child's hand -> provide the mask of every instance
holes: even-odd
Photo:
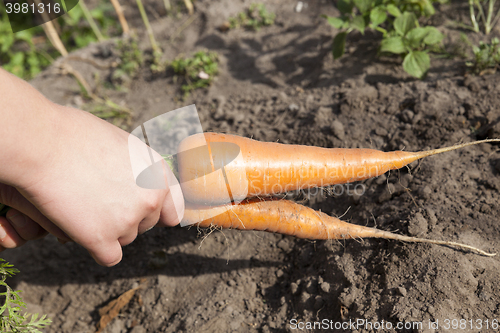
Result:
[[[54,146],[50,148],[50,154],[46,154],[43,166],[24,175],[19,183],[0,184],[0,202],[13,208],[7,214],[7,219],[0,217],[0,246],[6,248],[18,247],[26,241],[44,236],[47,231],[64,241],[73,240],[86,248],[100,265],[111,266],[117,264],[122,258],[122,247],[132,242],[138,234],[145,232],[157,224],[165,226],[174,226],[181,221],[184,210],[184,202],[180,188],[169,168],[165,167],[167,190],[155,190],[139,188],[135,182],[130,161],[128,141],[130,134],[88,113],[78,110],[55,105],[55,110],[58,114],[55,126],[57,137]]]

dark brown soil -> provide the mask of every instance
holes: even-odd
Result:
[[[75,244],[60,245],[52,236],[1,254],[22,271],[12,282],[21,290],[31,312],[48,313],[55,323],[45,332],[94,332],[100,308],[134,286],[143,286],[104,332],[278,332],[317,331],[321,329],[294,329],[293,322],[344,322],[364,320],[373,324],[405,322],[407,329],[371,329],[365,325],[321,331],[370,332],[492,332],[492,320],[500,320],[499,257],[489,258],[445,247],[382,240],[310,241],[262,232],[223,231],[205,235],[194,228],[153,229],[125,248],[123,261],[114,268],[99,267],[81,247]],[[169,73],[151,75],[146,66],[127,92],[109,92],[111,99],[122,102],[135,111],[134,127],[151,117],[195,102],[205,130],[234,133],[260,140],[328,147],[375,148],[387,151],[398,149],[415,151],[446,146],[460,142],[500,136],[500,74],[478,77],[466,75],[462,59],[433,59],[433,66],[426,80],[416,81],[402,72],[399,59],[377,58],[377,35],[349,36],[347,56],[334,63],[329,49],[334,31],[319,15],[337,13],[331,2],[310,0],[300,14],[294,11],[296,1],[266,0],[266,7],[277,14],[276,24],[256,32],[237,30],[222,33],[216,29],[229,17],[249,6],[250,1],[196,1],[196,19],[182,31],[178,29],[189,17],[185,15],[177,19],[160,17],[153,22],[154,31],[168,59],[203,48],[219,52],[221,73],[211,89],[195,92],[187,101],[181,101],[179,88]],[[415,236],[466,243],[493,252],[500,251],[500,227],[496,218],[500,215],[500,155],[497,145],[484,144],[426,159],[409,167],[362,183],[363,195],[325,195],[322,191],[294,197],[304,204],[355,223]],[[79,106],[79,88],[72,77],[60,75],[51,67],[31,83],[57,103]],[[450,19],[466,18],[467,8],[460,4],[442,5],[435,22],[446,35],[446,46],[452,48],[460,32],[446,27]],[[100,71],[91,65],[74,59],[70,63],[93,82],[92,73]],[[93,45],[75,54],[104,62],[111,61],[96,56],[102,46]],[[150,47],[143,31],[139,30],[144,50]],[[439,330],[429,329],[429,321],[438,322]],[[423,326],[410,328],[412,322],[421,322]],[[141,28],[140,21],[131,19],[133,25]],[[458,320],[459,328],[453,329],[453,319]],[[110,73],[100,70],[101,79]],[[129,1],[128,14],[135,2]]]

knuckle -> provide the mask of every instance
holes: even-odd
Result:
[[[153,212],[160,209],[162,204],[162,201],[160,197],[161,196],[156,193],[154,193],[144,198],[143,205],[143,206],[147,211],[149,213]]]

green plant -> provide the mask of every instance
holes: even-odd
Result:
[[[183,96],[185,98],[195,89],[208,87],[213,81],[218,72],[218,56],[216,52],[198,51],[191,57],[179,57],[172,61],[171,66],[176,75],[175,80],[179,76],[183,78],[185,82],[182,86]]]
[[[100,39],[106,38],[109,33],[117,32],[119,25],[113,15],[114,11],[113,7],[108,1],[100,1],[96,8],[91,10],[87,10],[85,5],[80,4],[76,6],[65,15],[59,18],[58,22],[61,28],[61,39],[69,51],[81,48],[86,46],[92,42],[96,42]],[[100,31],[97,25],[102,29]]]
[[[477,75],[481,75],[487,72],[495,72],[498,67],[500,63],[500,52],[499,39],[495,37],[491,41],[491,43],[479,42],[479,46],[472,45],[472,49],[474,56],[473,60],[466,62],[466,66],[471,67],[472,72]]]
[[[268,26],[274,24],[275,14],[268,12],[264,5],[259,3],[260,4],[251,4],[247,11],[241,12],[235,17],[229,19],[229,28],[233,29],[241,27],[257,31],[264,26]]]
[[[155,38],[142,2],[142,0],[136,0],[137,5],[141,15],[141,17],[146,28],[150,41],[152,48],[152,54],[153,58],[152,63],[150,67],[153,72],[159,72],[165,69],[165,65],[161,63],[161,58],[163,54],[162,50],[158,45]]]
[[[38,27],[13,33],[2,1],[0,3],[0,65],[6,70],[21,78],[28,80],[32,78],[52,62],[52,57],[41,47],[36,47],[33,41],[39,36],[43,35],[43,29]]]
[[[485,34],[488,35],[492,30],[497,23],[500,18],[500,8],[494,17],[495,7],[496,0],[469,0],[469,6],[470,18],[472,26],[462,25],[462,26],[470,29],[476,32],[480,32],[480,29],[478,21],[479,20],[483,23],[484,29]],[[488,4],[487,10],[484,9],[482,2],[487,2]],[[477,18],[476,15],[476,8],[477,10]]]
[[[344,54],[347,34],[355,30],[363,34],[367,28],[380,32],[382,36],[380,47],[380,52],[386,52],[400,55],[404,58],[403,63],[404,70],[411,75],[418,78],[423,78],[430,66],[430,59],[428,52],[434,50],[444,37],[435,27],[429,26],[421,27],[417,19],[421,16],[430,16],[436,12],[431,1],[427,0],[408,1],[392,0],[340,0],[337,5],[341,13],[341,17],[326,17],[328,23],[341,31],[334,37],[332,48],[334,59],[338,59]]]
[[[117,83],[121,85],[128,81],[136,76],[143,62],[143,56],[141,51],[138,46],[137,37],[133,36],[135,37],[120,39],[117,43],[117,50],[119,54],[120,61],[117,67],[115,68],[111,77],[113,84]]]
[[[21,310],[27,306],[22,300],[21,296],[19,295],[20,291],[15,291],[6,283],[6,279],[20,272],[3,259],[0,258],[0,285],[3,290],[0,294],[4,301],[3,305],[0,308],[0,331],[5,333],[9,332],[22,333],[41,333],[40,329],[42,329],[50,324],[51,320],[44,315],[40,317],[36,314],[21,313]]]

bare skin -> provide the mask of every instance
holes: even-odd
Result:
[[[128,133],[86,112],[52,103],[27,83],[0,69],[0,115],[3,127],[0,133],[0,202],[14,208],[8,210],[7,217],[0,217],[0,250],[21,246],[27,241],[39,238],[51,233],[62,241],[74,241],[85,247],[99,264],[111,267],[121,261],[122,255],[121,247],[130,243],[140,234],[155,226],[174,226],[181,221],[184,209],[184,201],[179,186],[175,186],[175,178],[168,167],[164,167],[166,183],[172,185],[165,190],[143,189],[136,185],[131,167],[128,142]]]

